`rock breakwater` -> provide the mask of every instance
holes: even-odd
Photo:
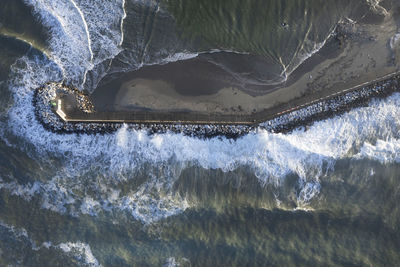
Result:
[[[280,132],[287,133],[299,127],[309,126],[316,121],[326,119],[344,113],[354,108],[367,105],[372,98],[384,98],[399,90],[400,84],[400,74],[396,74],[385,79],[380,79],[363,86],[359,86],[354,88],[348,89],[322,99],[318,99],[306,104],[302,105],[291,110],[282,112],[273,118],[259,124],[259,127],[263,128],[271,132]]]
[[[249,133],[253,133],[260,129],[264,129],[270,132],[279,133],[287,133],[297,128],[309,126],[316,121],[326,119],[348,111],[353,108],[367,105],[372,98],[380,98],[385,97],[400,89],[400,74],[391,74],[367,84],[344,90],[326,97],[315,100],[278,113],[272,114],[265,110],[265,117],[270,119],[258,121],[249,118],[248,125],[240,124],[227,124],[223,122],[219,123],[205,124],[199,124],[187,122],[165,123],[162,122],[158,123],[151,122],[147,123],[125,123],[128,128],[139,130],[145,130],[150,134],[171,132],[204,138],[219,136],[224,136],[230,138],[236,138]],[[60,117],[58,112],[60,108],[58,100],[62,97],[68,97],[72,98],[80,112],[85,113],[94,113],[96,112],[90,100],[89,96],[74,88],[58,82],[49,82],[35,91],[33,99],[33,103],[36,117],[47,130],[58,133],[63,133],[67,134],[72,133],[90,134],[99,133],[113,133],[125,124],[121,122],[90,122],[68,121],[68,115],[64,118]]]

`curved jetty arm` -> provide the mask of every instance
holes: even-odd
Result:
[[[171,131],[198,136],[208,136],[223,135],[229,137],[237,137],[261,128],[271,132],[289,132],[297,128],[309,125],[315,121],[325,119],[347,111],[355,107],[366,105],[371,98],[384,97],[400,89],[400,74],[396,72],[382,77],[373,81],[343,90],[333,94],[322,97],[303,103],[301,101],[282,104],[281,106],[250,115],[237,116],[214,114],[202,114],[179,112],[133,111],[96,112],[89,98],[78,90],[59,83],[49,83],[37,89],[33,102],[35,106],[35,113],[38,119],[46,128],[56,132],[72,133],[76,132],[93,133],[114,131],[126,124],[135,129],[147,129],[150,133]],[[51,108],[48,101],[57,101],[57,109]]]

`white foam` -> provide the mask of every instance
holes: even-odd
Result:
[[[48,249],[51,245],[51,242],[43,242],[42,245],[38,246],[34,240],[30,237],[27,231],[23,228],[19,228],[12,225],[9,225],[1,221],[0,222],[0,227],[2,227],[6,229],[12,235],[14,239],[20,242],[27,243],[31,244],[31,249],[35,251],[37,251],[44,247]]]
[[[122,0],[122,5],[123,15],[121,19],[120,27],[121,37],[119,44],[121,46],[122,46],[124,39],[124,20],[126,19],[127,15],[125,8],[126,1],[124,0]]]
[[[366,108],[359,108],[339,117],[316,123],[307,131],[296,131],[289,135],[269,133],[261,130],[256,134],[249,134],[235,141],[222,138],[215,138],[204,140],[171,133],[148,136],[142,131],[134,131],[123,127],[116,134],[102,135],[59,135],[48,132],[34,119],[31,101],[33,89],[41,84],[46,77],[59,75],[57,68],[50,62],[31,61],[25,58],[21,60],[26,63],[26,69],[14,68],[17,75],[13,85],[15,105],[9,111],[9,131],[34,147],[34,151],[27,147],[27,152],[42,155],[50,153],[65,160],[65,168],[59,176],[65,177],[78,176],[87,171],[87,166],[103,169],[105,175],[124,174],[147,162],[155,165],[166,164],[172,160],[182,167],[195,164],[207,169],[233,170],[239,166],[250,166],[261,182],[279,184],[282,178],[289,173],[295,173],[305,181],[317,181],[324,173],[323,165],[332,166],[337,159],[349,156],[353,148],[360,148],[366,141],[396,135],[399,128],[399,93],[384,101],[376,101]],[[68,158],[63,157],[68,153]]]
[[[383,1],[381,0],[366,0],[366,2],[370,5],[371,9],[377,13],[385,16],[389,14],[387,10],[379,4]]]
[[[136,219],[148,224],[170,216],[175,215],[180,213],[189,207],[189,205],[187,201],[178,196],[173,194],[165,193],[163,189],[165,186],[162,181],[154,181],[157,179],[152,179],[142,186],[138,190],[120,198],[110,203],[122,210],[127,211]]]
[[[99,208],[100,210],[100,203],[92,198],[87,196],[83,199],[83,203],[81,205],[80,210],[82,214],[88,214],[92,216],[96,216],[98,212],[97,211]]]
[[[399,43],[400,41],[400,33],[396,33],[391,39],[390,37],[389,44],[391,49],[394,50],[398,49],[400,45]]]
[[[93,55],[93,64],[97,64],[107,58],[112,58],[119,50],[119,45],[122,39],[121,29],[125,12],[121,1],[74,1],[77,8],[69,1],[30,0],[29,2],[52,32],[51,46],[52,50],[51,59],[23,57],[14,64],[9,88],[13,92],[14,104],[9,110],[7,125],[1,129],[0,135],[7,145],[17,147],[42,164],[50,164],[57,159],[63,162],[57,174],[46,182],[39,182],[22,186],[15,183],[1,184],[2,188],[27,199],[38,196],[42,199],[42,208],[75,215],[82,213],[94,216],[102,210],[110,211],[121,210],[129,212],[132,216],[145,222],[151,222],[181,212],[191,205],[169,190],[184,168],[194,165],[207,169],[220,169],[226,172],[234,170],[240,166],[249,166],[262,183],[269,183],[278,186],[287,174],[293,173],[299,176],[300,191],[297,202],[303,207],[320,192],[319,179],[334,166],[336,160],[348,157],[376,159],[383,163],[398,162],[400,148],[399,141],[400,95],[396,94],[386,100],[375,101],[368,107],[355,109],[344,115],[316,123],[307,131],[298,130],[288,135],[271,133],[261,130],[235,140],[216,138],[206,140],[170,133],[149,136],[143,131],[136,131],[123,127],[116,134],[95,135],[77,134],[61,135],[48,132],[35,120],[32,98],[35,89],[50,80],[71,79],[79,84],[83,81],[84,73],[92,67],[88,37]],[[153,166],[146,183],[123,195],[105,189],[99,197],[85,195],[82,199],[73,194],[74,182],[93,170],[117,184],[131,178],[134,172],[147,164]],[[183,60],[197,55],[178,54],[165,60]]]
[[[85,19],[85,17],[83,13],[74,0],[70,0],[73,5],[77,10],[82,20],[85,30],[87,38],[89,54],[90,54],[90,63],[93,64],[93,59],[94,55],[93,54],[91,40],[88,25]],[[88,69],[86,69],[84,73],[83,81],[81,86],[83,86],[86,81],[87,77],[87,73]]]
[[[124,124],[119,130],[117,134],[117,145],[122,148],[126,148],[127,142],[127,132],[128,128],[127,124]]]
[[[22,185],[15,182],[7,183],[0,182],[0,189],[7,190],[11,195],[15,195],[29,201],[35,196],[40,196],[42,202],[41,207],[47,209],[61,213],[65,213],[68,211],[66,207],[75,203],[74,194],[69,190],[64,187],[60,182],[55,179],[45,183],[39,182],[30,183]]]
[[[400,163],[400,139],[394,139],[392,138],[388,140],[384,140],[378,139],[374,145],[368,142],[367,142],[361,147],[361,151],[354,158],[367,158],[379,161],[383,164],[394,163]],[[375,173],[371,170],[371,176]]]
[[[73,254],[78,260],[82,260],[89,266],[98,267],[96,266],[101,266],[98,261],[94,256],[89,245],[81,242],[68,242],[66,243],[62,243],[57,246],[59,248],[66,253],[71,254]]]
[[[165,264],[162,265],[162,267],[174,267],[183,265],[184,266],[192,266],[192,265],[189,259],[185,258],[178,258],[178,260],[174,257],[170,257],[166,260]]]
[[[92,216],[97,216],[99,212],[110,212],[125,211],[132,215],[135,219],[139,220],[147,224],[180,213],[190,206],[183,198],[168,191],[169,187],[168,180],[159,179],[156,177],[152,177],[137,189],[121,195],[119,190],[116,190],[99,181],[101,187],[96,189],[98,193],[95,198],[85,194],[82,196],[73,193],[81,190],[83,194],[86,189],[73,185],[80,182],[72,179],[71,184],[61,178],[54,178],[47,182],[35,182],[22,185],[15,182],[6,183],[0,180],[0,190],[6,190],[10,195],[18,196],[27,201],[31,201],[35,197],[41,201],[41,208],[57,212],[63,214],[67,213],[73,216],[79,216],[79,214],[86,214]]]
[[[301,188],[302,188],[298,195],[297,200],[298,205],[300,205],[296,208],[301,208],[306,207],[307,210],[308,206],[308,205],[310,201],[320,193],[321,185],[317,182],[307,182],[303,184],[302,184]]]
[[[175,258],[173,257],[171,257],[167,259],[165,264],[161,266],[164,267],[175,267],[180,265],[177,263]]]
[[[157,64],[164,64],[172,62],[181,61],[191,59],[196,57],[200,54],[198,53],[184,52],[180,52],[178,53],[174,53],[176,54],[169,55],[165,58],[164,58]]]
[[[0,221],[0,226],[6,229],[13,235],[16,240],[23,242],[28,242],[31,246],[32,250],[37,251],[43,248],[47,249],[54,248],[62,250],[65,254],[66,252],[76,259],[89,266],[97,267],[102,265],[98,261],[94,256],[89,245],[79,241],[77,242],[71,242],[61,243],[57,245],[53,245],[50,241],[43,242],[39,247],[36,243],[29,235],[27,231],[23,228],[18,228]]]
[[[86,73],[102,62],[113,57],[120,52],[120,43],[122,39],[121,24],[121,19],[125,14],[122,1],[97,1],[75,0],[65,1],[43,0],[25,0],[25,2],[33,7],[35,12],[41,19],[43,24],[47,26],[51,32],[50,47],[51,52],[50,56],[63,71],[63,78],[81,88],[86,81]],[[98,81],[92,81],[94,85]]]
[[[12,233],[15,236],[19,238],[24,237],[22,238],[29,239],[28,233],[27,233],[26,229],[22,228],[17,228],[11,225],[9,225],[1,221],[0,222],[0,226],[6,229]]]
[[[283,63],[281,57],[280,60],[283,69],[280,76],[284,78],[283,82],[287,80],[290,75],[303,63],[308,59],[318,52],[321,48],[325,46],[326,42],[334,35],[337,25],[331,28],[325,38],[320,42],[316,42],[306,39],[304,41],[300,49],[295,56],[291,59],[289,63],[285,64]]]
[[[160,65],[162,65],[179,61],[189,60],[190,59],[198,57],[200,53],[208,53],[206,52],[201,52],[195,53],[187,51],[172,53],[167,52],[169,51],[164,51],[159,53],[159,58],[156,59],[152,61],[143,61],[138,64],[134,64],[133,66],[131,62],[128,61],[131,59],[123,59],[119,58],[119,60],[124,62],[128,66],[127,68],[122,70],[117,70],[120,71],[128,72],[130,71],[137,70],[145,66]],[[135,62],[134,60],[131,61]]]
[[[85,19],[85,17],[83,13],[74,0],[70,0],[73,5],[77,10],[82,20],[82,24],[83,23],[86,35],[88,44],[88,49],[90,53],[90,60],[92,63],[93,59],[93,54],[91,41],[88,24],[87,23]]]

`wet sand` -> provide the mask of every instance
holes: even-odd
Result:
[[[358,22],[346,21],[338,30],[338,35],[330,40],[322,49],[304,62],[296,71],[291,74],[286,82],[277,85],[261,86],[250,83],[245,83],[227,71],[209,62],[208,55],[202,55],[193,59],[161,65],[143,67],[139,70],[128,73],[119,78],[96,89],[91,97],[97,110],[104,111],[137,111],[149,110],[156,112],[182,111],[205,114],[238,115],[253,115],[257,117],[300,105],[321,97],[325,97],[333,93],[376,79],[399,69],[398,60],[398,49],[390,47],[390,43],[399,31],[394,18],[389,15],[385,17],[366,18],[367,21]]]

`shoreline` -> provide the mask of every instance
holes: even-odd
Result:
[[[84,133],[88,134],[101,133],[113,133],[125,125],[129,128],[137,130],[145,130],[150,134],[171,132],[206,138],[217,136],[224,136],[228,138],[237,138],[246,134],[256,132],[259,128],[275,133],[288,133],[296,129],[309,126],[315,122],[333,117],[344,113],[354,108],[367,105],[372,98],[384,98],[400,90],[400,71],[357,86],[349,88],[323,98],[316,99],[308,103],[292,107],[290,102],[281,106],[281,110],[258,118],[252,117],[252,120],[234,121],[179,121],[175,120],[163,121],[145,120],[131,121],[114,119],[114,121],[99,120],[98,113],[93,109],[88,96],[76,89],[60,83],[49,83],[35,90],[33,101],[35,109],[35,115],[38,120],[47,130],[57,133],[69,134],[74,133]],[[49,102],[61,99],[62,93],[64,96],[63,100],[69,99],[66,103],[70,107],[50,106]],[[66,114],[64,120],[56,114],[58,108]],[[75,102],[75,107],[70,103]],[[286,109],[287,105],[291,108]]]
[[[396,55],[396,51],[388,47],[388,36],[394,36],[397,31],[390,16],[380,24],[362,24],[346,21],[339,23],[335,33],[320,50],[307,59],[290,75],[286,81],[278,85],[261,87],[256,90],[253,85],[245,85],[238,81],[228,81],[231,74],[223,72],[208,62],[206,54],[193,59],[165,64],[148,66],[121,74],[121,76],[98,86],[94,91],[90,93],[90,97],[99,112],[135,112],[140,113],[141,111],[165,113],[177,112],[178,120],[186,121],[191,119],[178,114],[185,113],[209,114],[224,115],[227,122],[231,118],[252,116],[258,123],[266,119],[265,114],[273,115],[280,112],[283,108],[288,109],[308,103],[317,98],[324,98],[346,88],[373,81],[389,73],[393,73],[399,70],[399,65],[389,59]],[[246,63],[248,59],[244,58],[238,59],[236,55],[217,53],[212,55],[227,58],[232,61],[238,61]]]

